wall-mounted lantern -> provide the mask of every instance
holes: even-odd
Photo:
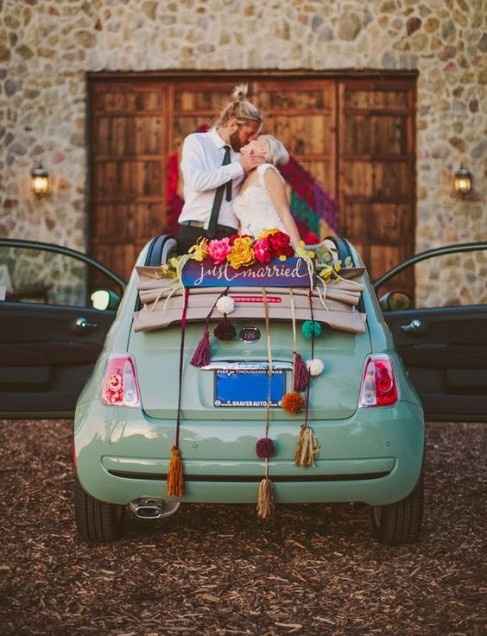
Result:
[[[453,184],[455,193],[463,197],[471,193],[473,186],[473,178],[471,173],[461,165],[459,169],[454,173],[454,179]]]
[[[36,196],[41,197],[45,196],[49,194],[50,187],[49,180],[49,175],[48,171],[44,168],[40,162],[31,170],[32,188],[33,191]]]

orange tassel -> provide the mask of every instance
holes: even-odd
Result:
[[[184,479],[182,458],[180,449],[174,445],[171,450],[171,457],[167,479],[167,490],[168,496],[181,497],[184,495]]]
[[[271,481],[268,477],[264,477],[261,481],[258,489],[257,512],[258,517],[264,520],[268,519],[272,514],[274,504],[273,499],[273,485]]]
[[[295,392],[289,392],[284,395],[282,401],[282,408],[286,411],[291,414],[296,414],[302,411],[304,407],[305,403],[303,397],[299,393]]]
[[[294,461],[297,466],[309,467],[315,464],[317,455],[319,454],[320,446],[312,428],[309,426],[302,425],[299,432],[297,448],[295,452]]]

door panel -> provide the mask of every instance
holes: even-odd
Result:
[[[101,311],[93,309],[90,302],[91,293],[97,289],[105,289],[122,296],[124,283],[87,256],[66,248],[33,242],[0,238],[0,270],[6,283],[6,293],[0,301],[0,417],[37,417],[72,416],[77,399],[102,349],[106,334],[115,317],[114,311]]]
[[[290,152],[332,198],[336,198],[337,143],[336,124],[336,82],[329,80],[310,80],[266,81],[259,80],[252,84],[254,94],[265,115],[265,131],[278,137]]]
[[[114,312],[104,312],[83,308],[40,306],[13,302],[3,302],[0,308],[0,407],[3,416],[39,415],[72,414],[79,394],[90,374],[94,364],[102,349],[106,334],[115,316]],[[82,317],[90,324],[97,325],[85,333],[76,328],[76,321]]]
[[[393,334],[396,347],[408,369],[412,381],[422,398],[426,416],[431,419],[456,420],[472,419],[477,420],[487,420],[487,306],[469,306],[410,310],[399,312],[385,312],[384,316]],[[405,333],[402,328],[410,325],[415,320],[420,321],[424,327],[417,332]]]
[[[414,87],[411,83],[374,80],[343,80],[339,88],[339,136],[341,143],[339,158],[339,187],[341,218],[344,235],[354,243],[360,243],[362,256],[373,279],[414,253],[415,207],[415,98]],[[402,281],[403,286],[410,296],[414,298],[415,282],[412,276]]]
[[[109,81],[105,83],[94,83],[90,92],[90,106],[92,118],[91,135],[91,251],[95,257],[120,275],[128,278],[138,249],[161,230],[165,222],[165,168],[168,152],[168,87],[162,83],[123,81]]]

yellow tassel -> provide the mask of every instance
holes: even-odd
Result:
[[[264,520],[268,519],[271,516],[273,508],[273,487],[272,482],[267,476],[261,480],[258,490],[257,511],[258,517]]]
[[[167,490],[168,496],[182,497],[184,494],[184,483],[183,466],[181,453],[179,448],[173,446],[171,450],[171,457],[167,479]]]
[[[297,446],[294,459],[296,465],[307,467],[314,465],[320,448],[319,443],[311,427],[302,425],[300,429]]]

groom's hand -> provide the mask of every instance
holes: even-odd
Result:
[[[242,155],[240,158],[240,162],[245,173],[249,172],[258,166],[264,164],[266,159],[262,156],[254,155]]]

